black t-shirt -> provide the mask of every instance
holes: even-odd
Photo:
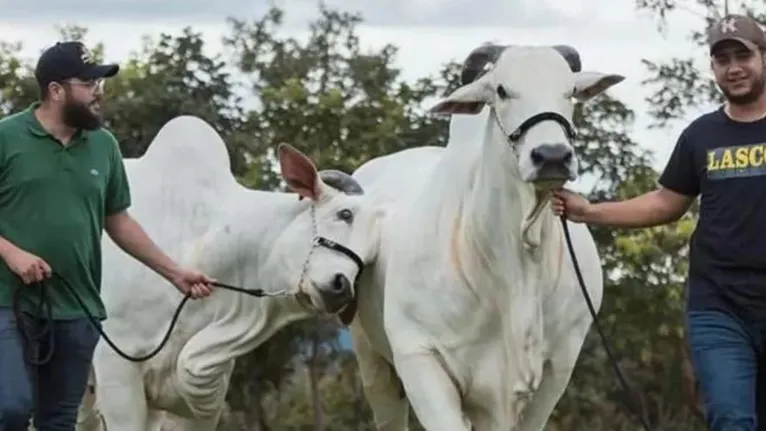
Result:
[[[688,294],[688,310],[715,309],[724,310],[755,317],[766,318],[766,119],[749,123],[740,123],[729,118],[721,108],[695,120],[682,132],[659,182],[662,186],[678,193],[693,197],[700,195],[700,214],[697,226],[691,240]]]

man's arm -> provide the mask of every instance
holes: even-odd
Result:
[[[605,202],[590,205],[585,216],[586,223],[590,223],[629,228],[638,228],[649,227],[669,223],[677,220],[684,215],[695,198],[684,195],[663,187],[661,188],[622,202]]]
[[[105,229],[113,241],[124,251],[168,280],[173,281],[182,271],[178,264],[169,257],[155,244],[137,221],[126,210],[106,217]]]
[[[12,254],[19,249],[12,243],[1,236],[0,237],[0,258],[6,259],[8,255]]]
[[[181,271],[178,265],[164,253],[159,248],[151,239],[140,224],[129,214],[128,210],[132,202],[131,192],[124,164],[116,138],[109,132],[105,131],[111,139],[112,145],[110,156],[111,171],[107,186],[105,209],[106,214],[104,228],[110,237],[122,250],[170,281],[177,277]]]
[[[689,136],[689,129],[685,129],[681,134],[659,180],[660,187],[655,190],[622,202],[607,202],[589,205],[584,216],[585,222],[630,228],[640,228],[669,223],[677,220],[684,215],[694,200],[700,192],[700,179],[691,138]]]

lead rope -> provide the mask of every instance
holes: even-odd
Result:
[[[46,294],[48,287],[47,283],[41,282],[36,284],[39,292],[38,301],[38,307],[45,307],[46,311],[44,319],[28,316],[32,324],[38,324],[43,321],[47,322],[44,328],[34,335],[27,329],[23,323],[17,325],[21,333],[21,337],[25,348],[25,356],[29,365],[40,366],[49,362],[53,355],[54,348],[53,344],[55,339],[52,330],[51,305]],[[115,352],[125,359],[134,362],[143,362],[157,355],[167,342],[177,322],[181,312],[187,301],[191,298],[191,294],[186,294],[174,312],[168,330],[159,345],[148,354],[141,356],[133,356],[129,355],[115,345],[102,328],[98,320],[91,312],[77,293],[63,276],[55,272],[51,276],[58,279],[76,301],[100,335]],[[218,282],[211,282],[213,286],[237,292],[256,297],[273,296],[260,289],[247,289]],[[25,316],[20,307],[22,290],[30,289],[29,285],[16,289],[14,296],[14,314],[17,322],[23,322]],[[31,354],[32,350],[39,356],[39,342],[45,334],[49,337],[47,353],[43,359],[34,359]]]
[[[601,339],[604,348],[625,394],[628,413],[637,416],[645,431],[651,431],[643,406],[634,399],[634,392],[628,383],[611,349],[601,326],[596,311],[586,287],[572,243],[565,212],[560,217],[567,245],[579,284],[597,331]]]

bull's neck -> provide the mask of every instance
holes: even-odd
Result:
[[[260,298],[219,288],[214,295],[207,299],[213,319],[205,324],[183,349],[179,363],[191,364],[179,375],[178,383],[184,387],[182,392],[187,395],[190,407],[203,410],[215,407],[220,375],[225,371],[231,360],[256,348],[284,326],[310,316],[310,312],[291,296],[285,297]],[[309,203],[299,201],[292,195],[246,190],[229,199],[214,227],[208,233],[192,262],[215,279],[228,284],[246,288],[273,291],[292,287],[300,274],[275,274],[264,266],[279,234]],[[313,238],[306,238],[307,244]]]
[[[489,110],[483,129],[483,139],[474,146],[479,152],[473,159],[475,166],[472,170],[471,177],[472,186],[467,196],[467,206],[474,210],[470,214],[474,232],[486,241],[491,242],[501,236],[519,240],[521,227],[528,211],[535,203],[534,187],[522,181],[518,166],[516,150],[514,146],[499,128],[493,112]],[[507,243],[503,246],[516,245]],[[505,235],[498,235],[501,231]]]
[[[482,134],[475,138],[471,157],[463,156],[464,169],[460,170],[463,186],[461,208],[447,248],[452,249],[452,267],[460,268],[463,283],[474,295],[479,306],[498,318],[497,326],[502,328],[503,337],[510,346],[508,362],[520,364],[526,360],[527,342],[533,339],[539,348],[545,351],[543,328],[542,300],[558,276],[560,266],[559,253],[553,249],[559,247],[553,228],[551,211],[534,212],[539,203],[533,186],[522,181],[519,171],[516,150],[498,127],[491,111],[485,121]],[[528,235],[534,229],[539,235],[535,241],[530,241]],[[449,155],[457,160],[459,153]]]
[[[521,180],[514,148],[498,127],[491,111],[485,110],[483,127],[474,123],[475,130],[483,131],[475,135],[468,145],[468,134],[448,146],[439,174],[446,185],[442,185],[442,190],[446,190],[441,199],[439,238],[448,238],[449,243],[444,246],[452,251],[452,266],[459,268],[466,283],[480,289],[484,286],[501,286],[514,296],[514,285],[521,289],[526,283],[519,276],[530,252],[524,236],[531,210],[538,204],[533,187]],[[510,273],[508,268],[514,268],[516,273]]]

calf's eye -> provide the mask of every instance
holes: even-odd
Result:
[[[337,215],[338,219],[345,222],[350,223],[353,221],[354,215],[352,211],[348,209],[343,209],[339,211],[338,210]]]

